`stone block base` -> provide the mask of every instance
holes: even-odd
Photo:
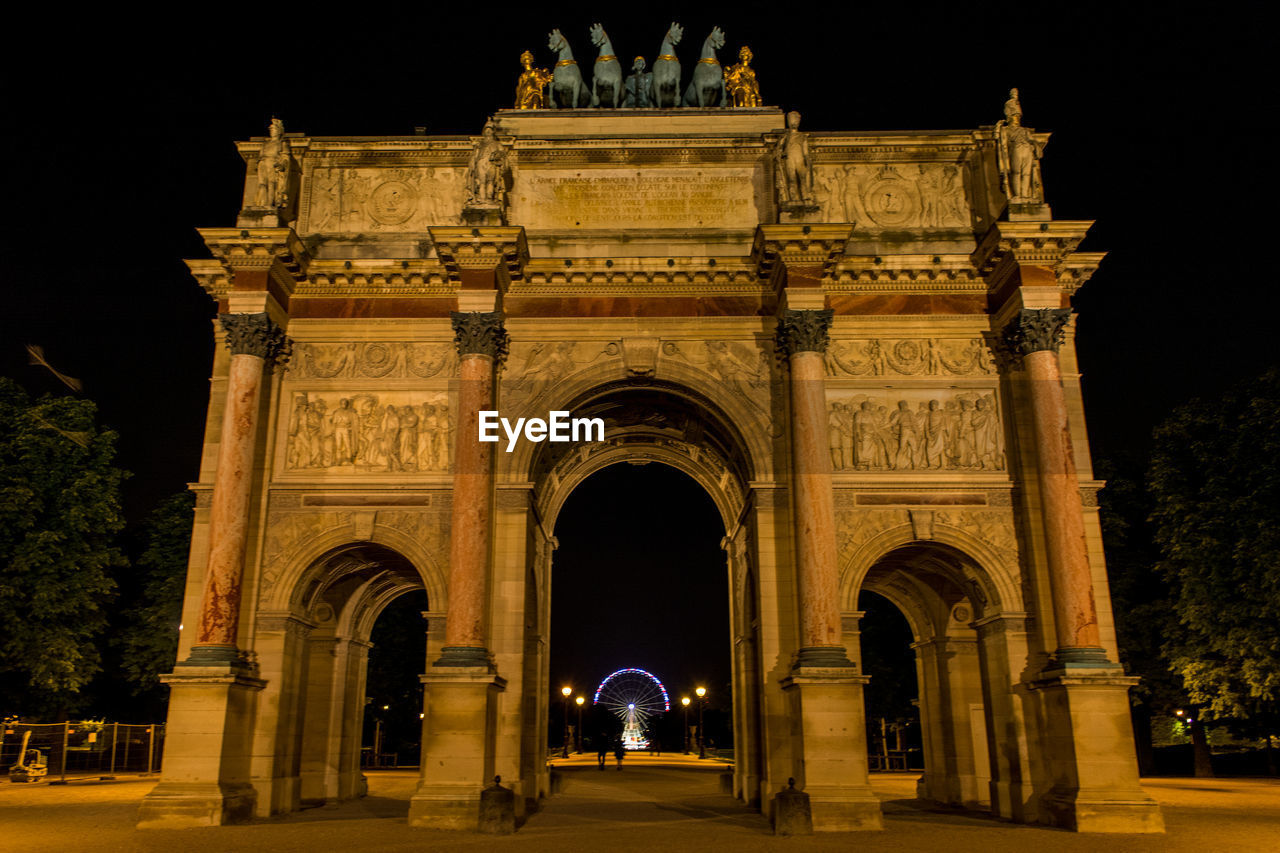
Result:
[[[880,801],[871,791],[869,787],[862,791],[843,789],[835,789],[810,785],[805,790],[810,799],[810,807],[814,832],[839,832],[883,830],[883,823]]]
[[[1079,832],[1114,833],[1163,833],[1165,828],[1161,811],[1154,800],[1145,797],[1108,799],[1063,793],[1052,792],[1042,798],[1042,809],[1046,822],[1051,825]]]
[[[248,822],[253,818],[256,804],[256,790],[250,785],[239,786],[168,783],[162,783],[145,797],[139,809],[137,827],[143,829],[168,829],[215,826]]]
[[[424,828],[473,832],[477,831],[479,817],[481,785],[471,786],[434,786],[430,788],[420,787],[411,798],[408,819],[409,826]]]

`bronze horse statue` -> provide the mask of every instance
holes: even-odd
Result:
[[[590,99],[590,95],[567,40],[558,29],[554,29],[549,36],[548,48],[558,53],[558,60],[554,68],[549,101],[549,106],[571,109],[588,106]]]
[[[616,108],[624,105],[625,93],[623,83],[622,66],[614,54],[612,45],[601,24],[597,23],[591,26],[590,33],[592,43],[600,48],[600,52],[594,64],[591,88],[591,103],[592,107],[608,105]]]
[[[658,56],[653,63],[652,78],[652,97],[653,105],[659,108],[680,106],[680,91],[679,87],[681,74],[680,63],[674,53],[674,48],[681,40],[683,33],[682,26],[673,22],[666,33]]]
[[[725,43],[724,35],[717,25],[704,42],[700,59],[694,69],[691,81],[684,95],[685,106],[702,107],[727,106],[727,101],[723,70],[716,56],[716,50],[723,47]]]

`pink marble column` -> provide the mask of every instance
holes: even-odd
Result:
[[[210,547],[196,637],[188,662],[233,662],[237,656],[237,636],[254,460],[257,446],[259,405],[265,370],[288,351],[284,333],[263,314],[228,314],[220,318],[231,354],[229,375],[212,500],[209,531]]]
[[[460,378],[456,424],[451,529],[449,584],[445,644],[434,666],[489,666],[489,653],[486,646],[485,603],[490,552],[493,487],[493,444],[478,441],[479,412],[493,409],[494,372],[507,350],[507,337],[500,312],[452,313],[452,319],[460,360]]]
[[[796,658],[796,666],[853,666],[840,642],[842,635],[838,596],[838,574],[833,493],[827,435],[824,356],[832,317],[832,310],[785,310],[778,324],[778,343],[789,359],[791,400],[792,472],[801,635],[801,647]]]
[[[1070,309],[1023,309],[1006,332],[1012,349],[1021,355],[1029,377],[1033,429],[1037,453],[1037,477],[1040,491],[1058,647],[1055,657],[1060,664],[1108,664],[1100,639],[1083,519],[1083,511],[1058,357],[1064,328],[1070,317]]]

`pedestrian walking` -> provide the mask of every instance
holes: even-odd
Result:
[[[614,752],[617,763],[617,769],[619,772],[622,768],[622,763],[625,756],[625,749],[622,740],[619,738],[616,742]]]
[[[609,750],[609,739],[604,733],[600,733],[598,740],[598,769],[602,771],[605,767]]]

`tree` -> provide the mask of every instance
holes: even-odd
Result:
[[[196,497],[190,492],[183,492],[165,499],[144,521],[141,533],[140,551],[134,564],[139,573],[136,605],[128,609],[119,642],[121,669],[135,696],[158,699],[160,692],[159,675],[172,670],[177,652],[184,588],[187,572]]]
[[[1173,671],[1181,677],[1192,700],[1203,707],[1203,716],[1249,718],[1274,715],[1280,695],[1280,370],[1272,369],[1256,379],[1239,384],[1217,401],[1196,400],[1178,409],[1157,429],[1149,477],[1153,500],[1154,538],[1162,553],[1157,569],[1169,585],[1177,624],[1171,627],[1163,648]]]
[[[1100,517],[1120,659],[1129,674],[1141,678],[1130,694],[1140,773],[1149,774],[1156,771],[1152,741],[1154,715],[1169,716],[1192,705],[1179,676],[1171,670],[1163,648],[1171,626],[1178,625],[1169,588],[1157,571],[1159,551],[1153,540],[1151,523],[1152,499],[1144,478],[1150,459],[1134,455],[1096,461],[1095,472],[1108,483],[1100,495]],[[1209,766],[1207,742],[1196,749],[1196,766],[1203,770]]]
[[[47,714],[67,711],[81,689],[101,667],[95,641],[105,625],[105,610],[115,586],[110,572],[125,562],[115,543],[115,535],[124,527],[119,490],[126,474],[114,465],[116,433],[96,427],[96,406],[85,399],[45,396],[35,403],[17,383],[0,376],[0,695],[4,695],[10,712]]]

